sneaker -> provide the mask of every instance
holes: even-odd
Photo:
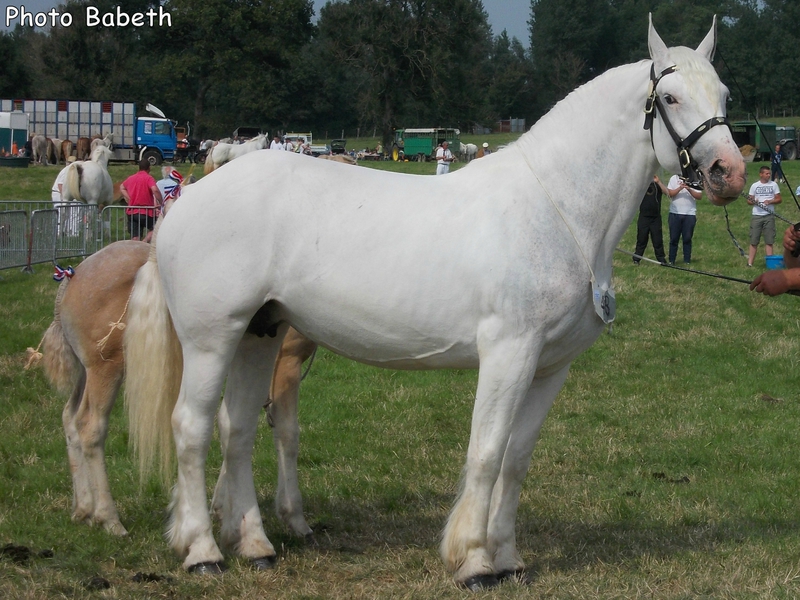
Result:
[[[634,265],[639,266],[640,264],[640,260],[638,260],[634,259],[633,261]]]
[[[747,266],[748,268],[752,268],[753,266],[753,264],[748,263]]]

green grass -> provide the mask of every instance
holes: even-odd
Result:
[[[795,598],[800,596],[800,468],[794,450],[800,441],[798,297],[769,298],[749,292],[746,285],[698,276],[645,263],[637,267],[620,253],[614,258],[617,317],[612,329],[578,359],[543,428],[522,493],[516,538],[533,580],[528,587],[510,582],[480,598]],[[462,598],[438,559],[438,538],[455,496],[467,446],[476,373],[469,371],[399,372],[365,367],[322,350],[301,389],[300,482],[307,518],[317,532],[320,548],[308,548],[285,532],[272,509],[276,469],[270,429],[260,427],[254,473],[267,533],[281,556],[276,570],[258,574],[232,558],[230,572],[216,579],[187,575],[162,538],[168,492],[152,483],[139,492],[136,471],[127,452],[127,434],[121,405],[114,409],[107,448],[111,487],[130,538],[121,540],[69,520],[71,487],[61,426],[62,400],[51,391],[40,371],[23,371],[26,346],[36,346],[50,320],[57,286],[43,268],[30,276],[13,269],[0,272],[0,499],[0,546],[11,543],[54,552],[52,558],[34,557],[20,564],[0,557],[0,598]],[[758,269],[748,269],[726,232],[724,212],[703,200],[699,204],[692,267],[750,279]],[[745,248],[750,209],[742,200],[728,206],[732,230]],[[0,198],[9,198],[24,185],[1,175]],[[221,459],[215,444],[209,458],[209,494]],[[791,183],[800,184],[800,160],[784,164]],[[779,211],[794,221],[800,215],[787,194]],[[111,582],[110,590],[93,591],[86,586],[97,575]],[[147,583],[133,582],[137,571],[171,578]],[[421,169],[432,165],[380,163],[369,167]],[[54,168],[29,169],[13,178],[34,178]],[[632,251],[636,229],[630,227],[620,246]],[[748,181],[753,182],[759,165],[750,165]]]

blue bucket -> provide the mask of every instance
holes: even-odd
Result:
[[[785,265],[784,264],[783,255],[772,255],[770,256],[766,256],[766,268],[771,270],[776,269],[784,269]]]

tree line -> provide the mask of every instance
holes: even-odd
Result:
[[[121,100],[155,104],[180,123],[191,122],[194,137],[223,137],[240,125],[257,126],[272,132],[289,130],[378,132],[387,143],[395,127],[456,126],[466,131],[477,125],[491,127],[500,118],[525,118],[530,125],[572,89],[614,66],[647,58],[647,15],[652,12],[658,31],[668,45],[696,46],[707,32],[714,14],[718,15],[718,49],[715,65],[732,92],[731,115],[792,114],[800,85],[800,56],[795,23],[800,22],[800,4],[793,0],[531,0],[528,14],[529,48],[503,31],[493,35],[482,0],[334,0],[324,5],[315,21],[312,0],[127,0],[123,5],[127,14],[161,7],[171,15],[171,27],[86,26],[86,6],[91,5],[101,13],[111,12],[120,4],[113,0],[69,0],[57,9],[71,14],[71,26],[45,29],[19,25],[0,37],[0,97]]]

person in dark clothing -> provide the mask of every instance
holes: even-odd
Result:
[[[772,153],[771,164],[771,180],[779,182],[783,181],[784,177],[782,169],[782,165],[783,153],[780,144],[776,144],[774,152]]]
[[[663,264],[666,263],[666,259],[663,241],[663,235],[661,211],[662,196],[667,191],[658,176],[654,176],[641,202],[637,224],[637,240],[635,252],[637,256],[633,258],[634,263],[638,265],[643,254],[647,246],[649,237],[652,241],[653,249],[657,260]]]

